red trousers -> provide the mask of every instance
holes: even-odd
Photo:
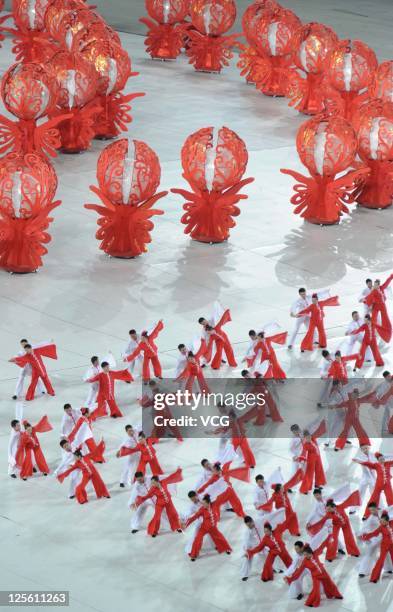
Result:
[[[243,455],[243,459],[246,466],[252,468],[250,467],[255,467],[256,463],[255,457],[249,445],[247,438],[233,438],[232,443],[236,452],[240,448]]]
[[[203,374],[201,373],[196,376],[194,375],[190,375],[187,379],[185,387],[185,389],[192,393],[195,380],[196,378],[198,381],[199,386],[201,394],[202,393],[208,393],[211,391],[210,390],[205,379]]]
[[[225,343],[222,341],[216,341],[216,352],[212,361],[211,364],[212,369],[219,369],[221,365],[222,359],[222,354],[224,350],[226,357],[228,364],[232,367],[236,367],[237,365],[232,347],[229,343]]]
[[[98,414],[98,417],[102,415],[107,414],[107,404],[110,410],[110,415],[113,416],[122,417],[123,415],[118,406],[114,398],[109,399],[101,399],[98,401],[97,408],[92,412],[91,416]]]
[[[349,555],[359,556],[360,552],[355,540],[352,530],[351,526],[347,525],[343,527],[333,525],[332,537],[329,541],[327,548],[326,555],[326,560],[331,561],[337,557],[338,543],[339,534],[341,529],[343,534],[346,550]]]
[[[393,505],[393,494],[392,485],[391,481],[381,485],[377,481],[368,503],[372,502],[377,504],[378,507],[380,499],[382,493],[384,492],[387,505],[389,506]],[[367,507],[364,516],[366,518],[368,518],[369,514]]]
[[[31,381],[29,386],[25,397],[26,401],[30,401],[34,399],[35,395],[35,390],[40,377],[46,389],[48,394],[54,396],[55,393],[48,376],[47,375],[43,376],[39,376],[37,372],[33,368],[32,374]]]
[[[314,482],[316,487],[324,486],[326,484],[326,480],[322,462],[320,457],[316,455],[312,455],[307,458],[306,466],[306,470],[299,490],[302,493],[306,493],[314,488]]]
[[[312,576],[312,589],[305,603],[306,606],[315,607],[319,607],[321,599],[320,592],[321,594],[321,586],[323,587],[325,594],[328,599],[337,598],[342,599],[342,596],[337,587],[333,581],[329,576],[325,576],[318,578]]]
[[[369,343],[362,342],[360,350],[354,366],[358,369],[362,367],[364,362],[365,356],[368,346],[370,347],[376,366],[383,366],[384,362],[379,350],[378,343],[374,340]]]
[[[146,470],[146,467],[149,463],[152,474],[153,475],[159,475],[163,474],[163,471],[156,457],[152,457],[151,459],[147,459],[147,460],[143,457],[141,455],[136,471],[141,471],[144,475]]]
[[[372,308],[372,321],[373,325],[378,325],[382,327],[382,329],[380,333],[382,338],[385,342],[390,342],[392,334],[392,327],[391,323],[385,303],[381,304],[374,304]],[[380,320],[378,319],[380,314]]]
[[[217,497],[216,501],[219,508],[224,504],[228,502],[237,515],[242,518],[246,515],[245,514],[240,500],[233,488],[230,485],[226,490]]]
[[[270,550],[265,561],[262,572],[261,576],[261,580],[265,581],[269,581],[273,580],[274,576],[273,567],[276,557],[278,557],[282,560],[286,567],[290,567],[292,560],[288,552],[284,549],[280,552],[275,549]]]
[[[198,531],[193,542],[191,550],[189,554],[190,558],[198,558],[203,542],[205,535],[209,535],[213,541],[214,544],[217,550],[220,554],[224,552],[232,550],[228,542],[224,536],[217,527],[212,527],[208,529],[202,526],[201,526]]]
[[[90,474],[82,472],[82,478],[78,485],[76,486],[75,493],[77,501],[81,504],[87,503],[88,499],[86,489],[87,484],[91,481],[97,497],[98,499],[104,497],[110,497],[109,493],[104,483],[98,473],[93,476]]]
[[[346,416],[343,430],[337,439],[335,444],[335,448],[343,449],[348,438],[349,433],[351,429],[354,429],[357,435],[359,442],[360,447],[363,444],[370,445],[371,443],[369,438],[365,430],[359,420],[358,416],[347,412]]]
[[[386,558],[390,553],[391,560],[393,564],[393,545],[389,549],[386,545],[381,545],[380,555],[377,560],[374,566],[370,577],[370,581],[374,581],[379,580]]]
[[[33,472],[33,453],[34,455],[34,459],[38,470],[42,473],[48,474],[50,470],[40,447],[36,447],[33,449],[26,448],[25,455],[21,469],[20,474],[20,478],[27,478],[32,476]]]
[[[152,366],[154,374],[157,378],[162,376],[162,370],[160,362],[157,356],[153,356],[151,357],[145,354],[144,356],[142,370],[142,377],[144,381],[150,380],[150,365]]]
[[[170,526],[171,530],[173,531],[181,529],[180,520],[178,514],[174,505],[170,499],[164,506],[155,504],[155,509],[153,517],[148,525],[147,532],[150,535],[155,535],[159,532],[161,520],[162,513],[165,509]]]
[[[301,350],[306,351],[304,350],[313,351],[314,333],[317,328],[318,336],[319,348],[326,348],[327,342],[324,326],[322,321],[318,322],[314,322],[311,318],[308,329],[308,330],[302,341],[301,346]]]

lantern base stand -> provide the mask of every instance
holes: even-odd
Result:
[[[176,58],[174,57],[165,57],[151,56],[151,59],[154,61],[168,62],[172,62],[176,61]]]
[[[218,239],[213,237],[195,236],[191,236],[192,240],[200,243],[213,245],[214,244],[220,244],[228,241],[228,237],[223,239]]]
[[[182,25],[156,23],[148,18],[141,18],[139,21],[147,26],[148,30],[145,41],[146,50],[154,60],[169,61],[174,61],[179,55],[183,45],[184,29]]]
[[[358,205],[365,208],[381,210],[392,206],[393,192],[393,162],[386,160],[382,161],[376,160],[364,160],[370,170],[370,174],[365,185],[357,199]]]
[[[186,53],[189,58],[189,63],[193,65],[196,71],[203,72],[220,73],[223,67],[228,66],[233,54],[232,48],[240,34],[235,34],[227,36],[216,36],[203,34],[196,30],[189,30],[188,34],[190,39],[189,46]]]
[[[87,148],[83,149],[79,149],[81,148],[74,149],[60,148],[60,152],[66,155],[74,155],[81,154],[87,151],[88,150]]]

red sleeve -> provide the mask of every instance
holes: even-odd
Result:
[[[145,501],[148,499],[149,499],[155,495],[155,491],[151,488],[146,495],[142,496],[138,496],[135,503],[136,503],[137,506],[139,506]]]
[[[57,354],[56,345],[52,343],[47,345],[41,346],[35,349],[34,348],[34,352],[42,357],[45,357],[57,360]]]
[[[353,330],[350,334],[351,335],[355,335],[360,333],[366,330],[366,324],[364,324],[357,329]]]
[[[216,323],[215,328],[219,328],[219,329],[227,323],[231,321],[232,321],[230,311],[229,309],[226,309],[221,317],[221,318],[217,324]]]
[[[387,289],[389,285],[393,279],[393,274],[391,274],[381,286],[381,290],[383,290]]]
[[[203,515],[203,508],[200,508],[197,512],[190,516],[186,521],[185,526],[186,528],[196,520]]]
[[[292,575],[287,577],[288,582],[292,582],[298,579],[302,574],[306,568],[305,560],[303,560],[299,567],[296,569]]]
[[[29,361],[27,354],[26,356],[17,356],[13,358],[12,357],[12,362],[19,366],[19,367],[23,368],[26,364],[30,363],[30,359]]]
[[[66,477],[76,469],[79,467],[76,462],[69,468],[57,476],[57,479],[62,483]]]
[[[358,354],[354,354],[350,355],[344,356],[341,358],[343,362],[348,362],[354,360],[358,358]]]
[[[50,424],[47,416],[45,414],[40,420],[33,428],[35,433],[42,433],[50,431],[53,429],[52,425]]]
[[[176,471],[162,479],[161,480],[162,483],[166,485],[179,483],[183,480],[182,469],[179,467]]]
[[[361,537],[362,540],[369,540],[374,537],[375,537],[381,533],[381,529],[382,528],[378,527],[373,531],[365,534],[364,533]]]
[[[121,380],[127,382],[131,382],[134,380],[128,369],[124,369],[124,370],[115,371],[111,371],[110,373],[113,380]]]
[[[271,343],[273,343],[283,345],[286,343],[287,335],[288,337],[288,332],[281,332],[281,333],[268,337],[270,338],[265,339]]]
[[[339,300],[338,296],[333,296],[319,302],[319,305],[323,308],[327,306],[339,306]]]
[[[311,314],[312,310],[312,308],[310,304],[309,306],[302,310],[297,313],[298,315],[302,316],[307,314]]]
[[[265,548],[266,544],[266,538],[264,537],[257,546],[252,549],[248,549],[247,551],[249,558],[253,556],[264,549],[262,548]]]
[[[302,480],[303,476],[303,471],[299,468],[295,473],[283,486],[285,491],[286,491],[291,488],[297,484]]]
[[[136,446],[132,448],[122,446],[120,449],[119,454],[120,452],[120,457],[127,456],[133,454],[137,452],[140,452],[140,449],[137,444],[137,446]]]
[[[93,377],[86,379],[86,381],[84,382],[91,383],[92,383],[100,381],[101,375],[101,373],[99,373]]]
[[[130,362],[134,360],[140,353],[142,349],[142,348],[141,344],[138,344],[138,345],[134,351],[124,359],[129,362]]]
[[[163,322],[161,321],[159,321],[149,336],[148,335],[149,340],[153,340],[157,337],[159,333],[164,327]]]
[[[200,347],[199,349],[195,356],[195,358],[197,361],[202,357],[204,356],[207,351],[207,348],[206,343],[204,338],[203,340],[202,338]]]
[[[218,480],[218,478],[216,474],[213,474],[197,491],[197,493],[201,493],[209,486]]]

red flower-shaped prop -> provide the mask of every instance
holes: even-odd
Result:
[[[302,113],[313,115],[324,111],[324,97],[321,91],[328,57],[338,40],[336,35],[332,29],[322,24],[316,23],[308,23],[299,28],[295,33],[292,39],[293,59],[296,68],[288,70],[287,95],[290,99],[290,106],[293,106]],[[297,68],[305,73],[305,79],[300,75]]]
[[[182,149],[183,176],[191,186],[192,192],[181,189],[172,189],[171,192],[181,194],[187,201],[183,206],[186,212],[182,218],[182,223],[186,225],[185,233],[190,235],[192,239],[202,242],[217,243],[228,239],[231,230],[236,224],[233,218],[240,214],[240,210],[236,205],[240,200],[247,199],[247,195],[239,194],[240,189],[255,179],[251,178],[241,180],[247,167],[248,153],[244,141],[234,132],[224,126],[216,132],[213,127],[206,127],[196,132],[188,137]]]
[[[56,156],[56,150],[60,145],[59,131],[55,127],[62,119],[62,117],[38,124],[39,120],[53,111],[56,102],[57,90],[50,73],[42,65],[33,63],[15,64],[3,75],[1,89],[2,98],[6,109],[19,119],[15,122],[4,116],[0,116],[0,155],[10,150],[20,153],[30,153],[35,152],[45,155]]]
[[[145,43],[146,49],[152,58],[166,60],[170,59],[174,61],[180,53],[183,45],[184,31],[183,23],[188,13],[188,0],[145,0],[146,8],[150,18],[141,18],[140,22],[144,23],[148,28]]]
[[[116,137],[122,131],[127,131],[127,124],[131,122],[132,118],[130,114],[131,108],[130,102],[137,97],[142,97],[144,93],[133,93],[125,95],[121,93],[129,78],[139,74],[131,71],[131,61],[126,51],[117,44],[108,39],[95,39],[83,48],[82,54],[95,68],[98,78],[95,102],[103,108],[100,113],[96,115],[94,127],[96,138],[105,139]]]
[[[376,98],[380,99],[384,102],[393,102],[393,59],[380,64],[374,75],[373,80],[369,88],[370,98]]]
[[[301,24],[297,16],[289,10],[278,7],[266,9],[256,24],[255,46],[260,59],[253,72],[256,87],[266,95],[273,96],[284,96],[287,88],[287,70],[292,62],[292,40],[295,33]]]
[[[191,22],[194,28],[188,31],[188,47],[186,51],[191,63],[197,71],[220,72],[223,67],[229,65],[229,61],[233,56],[232,48],[240,34],[235,34],[223,36],[233,25],[236,18],[236,5],[234,0],[192,0],[190,7]]]
[[[96,211],[100,216],[98,223],[99,229],[96,234],[96,238],[101,241],[100,248],[106,253],[114,257],[131,258],[138,256],[147,251],[146,245],[151,242],[150,233],[154,227],[151,217],[163,214],[163,210],[153,209],[154,204],[161,198],[165,196],[167,192],[156,193],[160,180],[161,172],[159,160],[154,151],[144,142],[133,140],[121,139],[107,146],[100,155],[97,166],[97,176],[99,187],[90,186],[91,190],[98,195],[104,205],[85,204],[85,208]]]
[[[79,53],[60,51],[51,59],[50,68],[58,86],[57,109],[51,115],[55,117],[60,114],[66,113],[70,116],[59,124],[62,151],[68,153],[76,153],[88,149],[95,134],[94,124],[96,115],[101,111],[101,107],[94,101],[97,88],[97,76],[94,66]]]
[[[295,195],[290,199],[295,208],[294,212],[310,222],[316,224],[333,224],[338,223],[342,214],[350,212],[347,205],[353,203],[356,199],[369,172],[368,168],[362,167],[355,171],[351,171],[337,179],[334,178],[353,164],[357,148],[357,142],[356,135],[352,127],[345,119],[338,117],[318,116],[304,123],[299,129],[296,143],[299,156],[302,162],[310,172],[311,177],[306,177],[292,170],[282,169],[281,173],[292,175],[299,183],[294,186]]]
[[[353,41],[345,40],[339,42],[329,55],[326,68],[326,74],[328,81],[328,85],[325,89],[324,96],[324,103],[328,112],[332,114],[338,114],[350,120],[361,105],[368,97],[367,89],[371,83],[378,64],[374,51],[361,41]]]
[[[357,199],[358,204],[368,208],[386,208],[392,205],[393,193],[393,103],[379,99],[363,105],[355,116],[353,122],[358,138],[358,153],[360,157],[370,170],[370,174],[364,187]]]
[[[11,272],[23,273],[36,271],[42,264],[41,256],[48,252],[44,245],[50,242],[51,238],[47,231],[50,223],[53,219],[48,215],[56,207],[60,205],[61,201],[53,201],[57,186],[57,178],[54,170],[51,165],[39,156],[31,153],[23,155],[12,153],[0,159],[0,267]]]
[[[243,33],[249,46],[241,44],[241,52],[239,56],[239,61],[237,65],[240,70],[241,76],[245,76],[248,83],[255,83],[255,79],[252,71],[256,68],[261,57],[256,50],[256,41],[259,21],[265,11],[279,8],[279,4],[273,0],[259,0],[248,6],[243,15],[242,21]]]

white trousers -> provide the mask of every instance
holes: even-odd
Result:
[[[82,475],[81,470],[77,469],[79,470],[75,470],[70,474],[69,493],[69,497],[71,497],[75,496],[75,490],[77,485],[78,485]]]
[[[90,383],[89,389],[87,397],[85,401],[85,407],[91,408],[95,405],[99,387],[98,381],[93,383]]]
[[[149,507],[154,507],[154,505],[149,499],[140,505],[137,509],[133,511],[130,522],[130,526],[131,530],[139,530],[142,521],[146,512]]]
[[[308,327],[309,317],[305,316],[306,317],[296,318],[295,321],[295,325],[288,342],[288,346],[293,346],[297,336],[300,332],[302,326],[304,326],[305,330],[303,331],[307,331]]]
[[[251,559],[248,559],[246,556],[242,556],[241,561],[240,570],[240,574],[241,578],[249,577],[249,575],[251,572],[253,561],[255,557],[262,566],[266,556],[264,552],[260,552]]]
[[[130,455],[123,458],[123,467],[120,478],[120,484],[130,484],[132,476],[134,476],[133,471],[135,471],[136,462],[135,455]]]

